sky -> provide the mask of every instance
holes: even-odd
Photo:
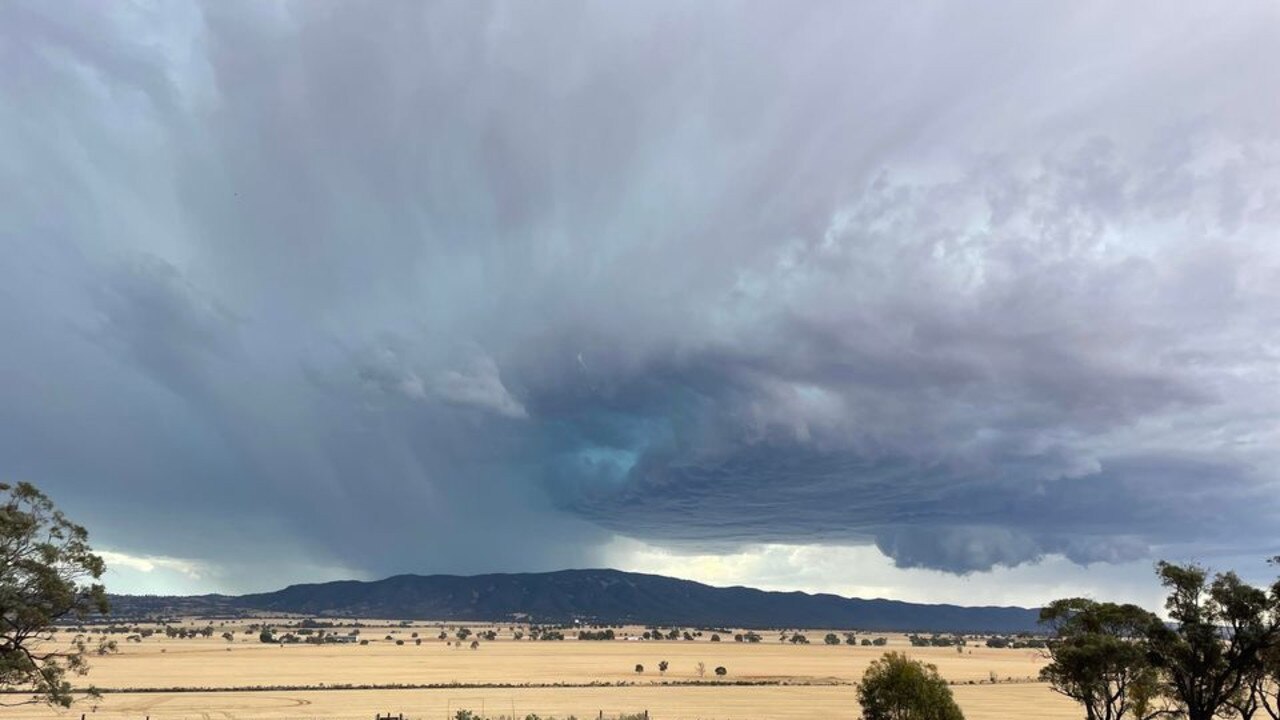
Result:
[[[856,3],[718,2],[12,2],[0,5],[0,478],[33,481],[89,531],[115,592],[249,592],[309,581],[437,572],[468,574],[607,566],[729,584],[935,602],[1030,605],[1075,594],[1159,605],[1155,560],[1193,561],[1266,580],[1264,558],[1280,553],[1280,50],[1280,5],[1267,2]]]

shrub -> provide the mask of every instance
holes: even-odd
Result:
[[[717,666],[714,671],[718,677],[724,677],[727,673],[727,669],[723,666]]]
[[[912,660],[900,653],[890,652],[871,664],[858,687],[858,698],[863,710],[862,720],[963,720],[963,715],[955,703],[948,685],[938,674],[936,667]]]

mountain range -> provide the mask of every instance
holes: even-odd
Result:
[[[164,596],[113,596],[113,615],[131,617],[150,615],[239,615],[284,613],[310,616],[502,622],[519,620],[545,623],[586,622],[604,624],[636,624],[674,626],[756,628],[823,628],[871,631],[905,631],[951,633],[1010,633],[1036,630],[1038,610],[1016,607],[968,607],[940,604],[918,604],[892,600],[848,598],[830,594],[764,591],[745,587],[716,587],[682,579],[605,569],[535,573],[458,575],[400,575],[376,581],[342,581],[294,585],[272,592],[242,595]]]

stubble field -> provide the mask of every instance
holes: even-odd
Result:
[[[109,690],[100,700],[62,711],[26,707],[0,709],[0,718],[90,717],[104,720],[206,718],[282,720],[286,718],[373,718],[376,713],[404,713],[407,718],[448,718],[459,708],[521,718],[531,714],[586,718],[647,710],[654,720],[765,718],[857,717],[855,683],[870,662],[891,649],[937,665],[970,720],[1019,718],[1076,719],[1080,711],[1034,678],[1044,661],[1036,650],[991,649],[973,642],[961,653],[952,648],[912,648],[902,635],[885,635],[886,647],[824,645],[822,631],[806,631],[808,646],[779,642],[777,633],[763,633],[762,643],[737,643],[727,634],[721,642],[709,642],[709,632],[693,641],[546,641],[514,640],[505,625],[494,642],[450,644],[437,638],[441,625],[362,626],[359,636],[369,644],[264,644],[241,623],[218,626],[213,637],[184,639],[153,635],[139,643],[120,641],[119,653],[94,658],[87,683]],[[334,686],[457,685],[453,687],[395,689],[326,689]],[[728,670],[722,681],[713,672],[718,665]],[[228,692],[227,688],[281,688]],[[661,660],[670,663],[665,674],[657,670]],[[643,629],[630,628],[622,632],[638,635]],[[232,642],[218,636],[232,631]],[[450,643],[457,628],[448,627]]]

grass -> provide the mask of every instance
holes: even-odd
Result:
[[[1036,651],[972,648],[959,655],[953,648],[911,648],[904,636],[888,635],[888,647],[778,643],[776,633],[764,633],[763,643],[708,642],[709,633],[695,641],[514,641],[503,625],[497,641],[457,649],[437,639],[438,624],[365,626],[359,630],[370,645],[265,645],[243,631],[248,621],[230,621],[210,638],[170,639],[157,634],[139,643],[121,643],[119,654],[91,658],[92,671],[84,680],[107,692],[96,704],[95,720],[119,720],[149,716],[154,720],[219,716],[225,720],[370,717],[376,712],[404,712],[407,718],[450,720],[458,708],[491,715],[594,718],[649,710],[652,720],[681,720],[695,718],[808,718],[815,714],[854,717],[854,687],[867,665],[890,648],[938,665],[969,720],[1026,717],[1066,720],[1080,716],[1074,705],[1034,679],[1044,661]],[[58,717],[58,713],[27,708],[0,711],[0,719]],[[395,645],[394,639],[409,640],[412,632],[421,633],[423,645]],[[721,664],[729,670],[725,679],[714,678],[710,670]],[[235,633],[231,644],[218,636],[227,629]],[[656,672],[660,660],[670,663],[666,674]],[[633,672],[637,662],[646,666],[644,675]],[[697,676],[697,663],[703,663],[707,675]],[[470,624],[472,631],[489,629],[482,624]],[[1001,681],[991,685],[993,672]],[[60,632],[60,643],[71,639]]]

